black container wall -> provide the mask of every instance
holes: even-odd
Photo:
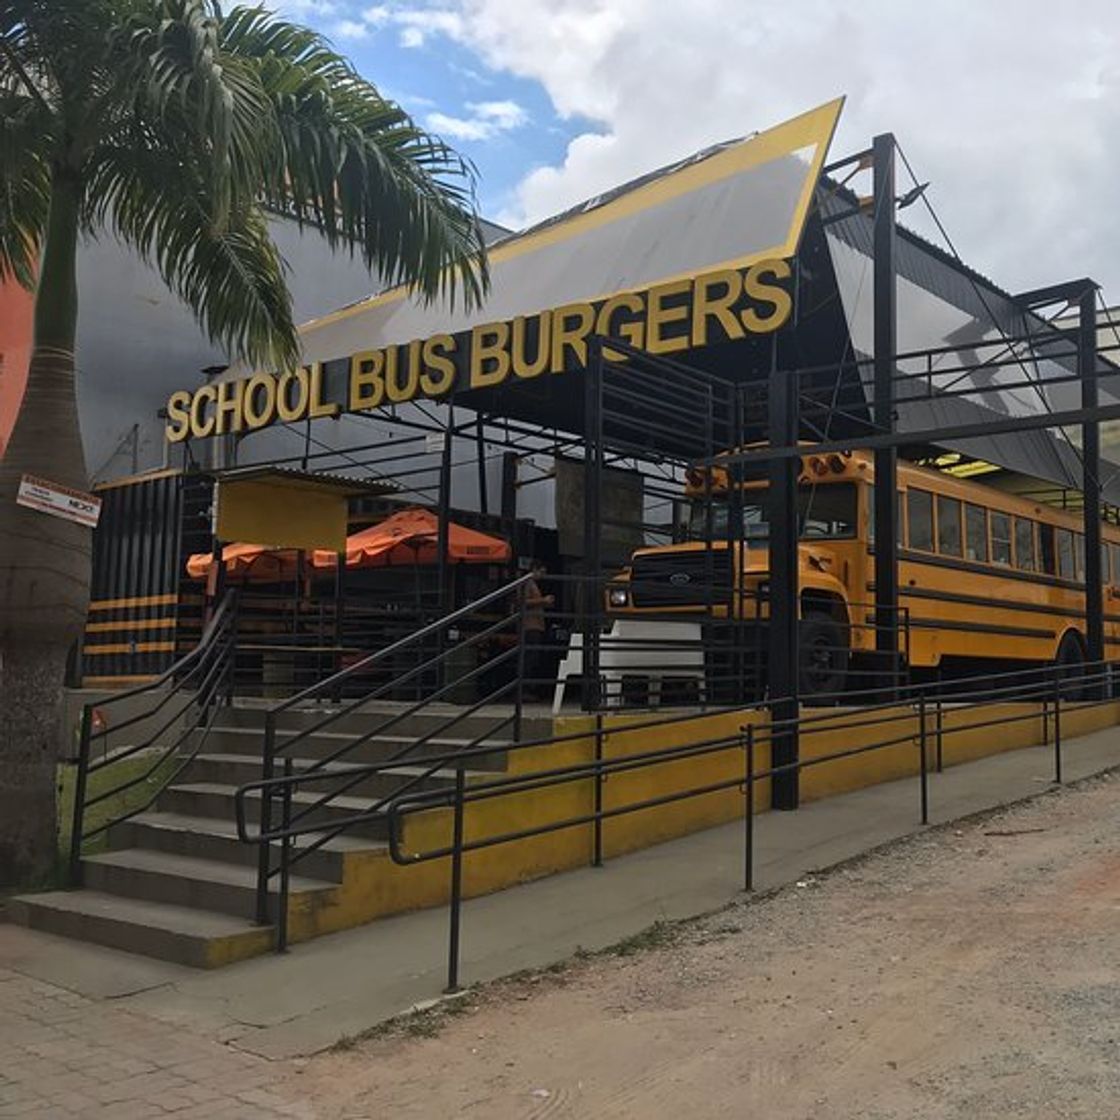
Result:
[[[92,593],[81,658],[81,682],[85,687],[123,686],[158,675],[174,661],[178,651],[195,644],[194,624],[201,621],[201,594],[185,593],[181,585],[187,555],[209,547],[209,510],[213,482],[207,477],[170,471],[108,485],[97,492],[103,503],[99,525],[93,536]]]

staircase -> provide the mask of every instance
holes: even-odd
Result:
[[[107,850],[81,856],[81,889],[24,895],[9,900],[10,918],[29,927],[200,968],[219,966],[268,951],[274,946],[274,927],[254,924],[258,847],[238,840],[234,804],[238,787],[261,778],[264,707],[245,702],[219,709],[197,754],[195,741],[183,744],[184,768],[158,796],[152,808],[109,828]],[[433,704],[393,722],[390,733],[376,736],[347,752],[345,763],[326,763],[343,773],[348,765],[390,760],[426,737],[404,765],[367,776],[308,819],[323,826],[372,807],[425,772],[424,756],[450,753],[483,736],[494,723],[494,710],[467,716],[449,705]],[[348,828],[299,861],[289,883],[289,918],[341,906],[349,877],[365,860],[387,858],[383,814],[378,814],[369,824]],[[276,715],[277,748],[298,731],[307,732],[292,755],[292,771],[298,774],[404,706],[373,702],[342,716],[320,732],[323,708],[289,709]],[[472,758],[473,775],[504,769],[509,739],[483,739],[494,750]],[[454,785],[454,771],[435,771],[410,788],[435,788]],[[522,735],[546,735],[552,722],[539,716]],[[323,838],[313,831],[293,840],[297,851]],[[259,815],[259,800],[248,796],[246,816],[254,822]],[[315,793],[298,791],[292,798],[296,806],[315,800]],[[270,912],[275,916],[277,879],[270,882]],[[454,719],[453,737],[440,734],[440,728]],[[341,915],[333,928],[347,924]]]

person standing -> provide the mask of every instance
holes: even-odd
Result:
[[[531,577],[523,587],[524,605],[523,631],[525,695],[536,698],[547,697],[547,683],[544,679],[546,622],[545,609],[554,605],[554,595],[542,593],[539,582],[548,574],[545,565],[538,560],[533,560],[530,567]]]

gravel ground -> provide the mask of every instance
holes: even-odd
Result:
[[[1120,777],[1110,775],[951,827],[938,829],[777,892],[677,927],[656,927],[610,954],[581,958],[544,973],[495,984],[303,1063],[276,1086],[330,1118],[621,1118],[738,1117],[823,1120],[977,1120],[992,1117],[1120,1117]]]

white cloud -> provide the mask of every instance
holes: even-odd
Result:
[[[340,39],[356,41],[366,39],[371,31],[366,23],[348,19],[343,19],[334,24],[331,29],[332,35]]]
[[[338,4],[333,0],[275,0],[267,6],[278,15],[284,18],[302,22],[307,22],[316,18],[330,17],[338,12]]]
[[[422,47],[429,37],[436,34],[442,34],[461,39],[464,33],[464,21],[460,14],[448,8],[432,7],[409,8],[405,7],[397,7],[390,10],[390,19],[401,27],[400,41],[402,46],[409,48]]]
[[[428,114],[426,121],[428,128],[448,139],[478,141],[491,139],[501,133],[519,128],[528,122],[528,115],[524,108],[512,100],[469,102],[466,106],[471,115],[464,117],[452,116],[438,111]]]
[[[849,95],[834,154],[860,150],[876,132],[894,131],[922,178],[933,180],[929,194],[966,260],[1009,287],[1028,287],[1088,273],[1120,290],[1120,254],[1112,221],[1120,161],[1120,31],[1111,0],[1087,0],[1066,9],[1041,0],[981,4],[971,0],[927,0],[921,5],[871,0],[840,6],[829,0],[776,5],[753,0],[692,0],[684,5],[659,0],[519,0],[514,15],[509,0],[444,0],[438,5],[392,8],[392,19],[417,46],[444,34],[474,52],[488,69],[540,82],[561,118],[589,121],[555,166],[537,168],[523,177],[504,218],[521,226],[714,141],[766,127],[842,93]],[[478,131],[479,114],[447,119]],[[912,207],[905,219],[914,223],[921,208]]]

